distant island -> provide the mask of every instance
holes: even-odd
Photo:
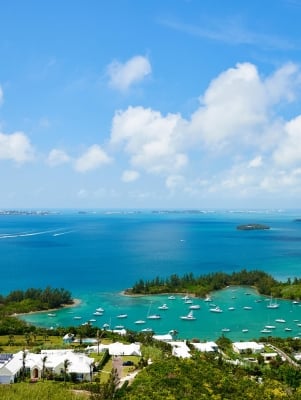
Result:
[[[263,224],[254,223],[250,224],[244,224],[236,226],[237,230],[266,230],[270,229],[270,226]]]

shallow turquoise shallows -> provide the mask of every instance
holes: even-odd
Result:
[[[121,291],[140,279],[152,279],[157,276],[164,278],[175,273],[179,275],[192,272],[196,276],[218,271],[230,272],[246,269],[261,269],[281,280],[300,276],[301,254],[301,232],[300,211],[235,211],[177,212],[161,213],[148,211],[138,212],[108,212],[97,210],[84,213],[62,210],[59,214],[37,215],[0,215],[0,250],[1,262],[0,293],[6,294],[12,290],[33,287],[64,287],[72,292],[73,297],[81,299],[79,307],[57,311],[53,313],[33,314],[25,317],[28,321],[47,327],[79,325],[88,321],[100,327],[106,324],[111,328],[121,325],[134,330],[151,329],[160,335],[174,329],[179,332],[178,337],[183,338],[215,339],[223,334],[232,339],[240,339],[271,335],[283,336],[299,336],[301,320],[301,306],[290,301],[278,301],[279,308],[267,308],[270,299],[263,298],[248,288],[229,288],[212,294],[212,303],[199,299],[193,299],[193,303],[185,303],[181,295],[170,301],[167,296],[129,297],[121,295]],[[263,231],[238,231],[236,225],[258,223],[270,225],[271,229]],[[200,309],[193,309],[193,319],[180,319],[188,314],[190,305],[200,305]],[[212,312],[213,304],[220,307],[224,312]],[[161,319],[150,319],[146,317],[160,313]],[[102,315],[95,315],[96,308],[104,308]],[[165,303],[168,309],[159,309]]]

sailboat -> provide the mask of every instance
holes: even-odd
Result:
[[[277,302],[273,302],[272,295],[271,298],[270,302],[267,306],[267,308],[271,309],[275,309],[279,308],[279,304]]]
[[[180,318],[183,320],[196,320],[196,319],[193,314],[193,313],[192,309],[186,316],[181,316]]]
[[[148,319],[154,320],[161,319],[161,316],[158,314],[150,314],[150,311],[152,303],[151,303],[148,311],[147,318]]]

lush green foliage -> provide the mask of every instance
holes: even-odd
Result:
[[[214,399],[218,400],[275,399],[299,399],[300,397],[297,391],[293,392],[289,386],[285,383],[268,376],[263,377],[263,384],[259,383],[255,374],[253,375],[244,368],[239,367],[208,356],[196,355],[191,359],[184,359],[166,358],[149,366],[138,375],[133,383],[127,390],[123,397],[124,400],[155,400],[159,399],[176,400]]]
[[[83,394],[76,393],[69,387],[65,387],[61,384],[57,382],[55,383],[45,381],[33,384],[27,383],[22,383],[10,385],[0,385],[0,396],[1,400],[47,400],[49,399],[54,400],[80,400],[87,399],[87,395]]]
[[[239,285],[256,287],[259,292],[266,295],[272,295],[276,297],[291,298],[301,298],[301,281],[296,278],[292,283],[290,279],[286,282],[279,282],[270,275],[262,271],[258,270],[248,271],[244,269],[239,272],[234,272],[230,274],[218,272],[196,277],[192,273],[185,274],[180,278],[176,273],[164,279],[157,277],[153,280],[143,281],[142,279],[135,283],[133,287],[125,291],[129,294],[148,294],[171,293],[180,293],[187,292],[195,294],[196,296],[203,297],[211,291],[222,289],[229,285]]]
[[[61,307],[64,304],[72,304],[71,293],[63,288],[59,289],[55,288],[47,287],[43,290],[39,289],[30,288],[25,291],[21,290],[16,290],[11,292],[6,296],[0,295],[0,311],[1,315],[10,315],[14,313],[26,313],[31,311],[35,311],[44,310]]]

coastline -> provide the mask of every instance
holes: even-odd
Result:
[[[73,298],[75,299],[72,299],[72,304],[62,304],[61,307],[44,310],[32,311],[25,313],[15,313],[10,316],[17,317],[27,315],[29,315],[41,313],[45,312],[46,313],[50,311],[55,311],[63,309],[76,307],[80,305],[82,302],[82,300],[77,298]]]

